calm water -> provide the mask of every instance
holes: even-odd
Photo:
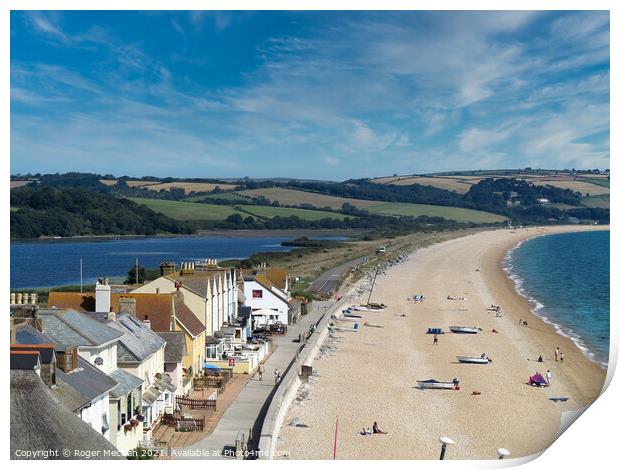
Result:
[[[80,283],[80,257],[83,261],[83,276],[85,284],[94,283],[98,277],[125,276],[138,257],[139,264],[148,268],[157,268],[162,260],[189,261],[207,258],[222,260],[234,258],[246,258],[257,252],[276,251],[290,251],[291,247],[282,247],[280,242],[296,238],[292,237],[151,237],[135,239],[84,241],[61,241],[11,242],[11,289],[18,289],[75,284]],[[344,239],[347,237],[312,237],[322,239]]]
[[[610,288],[610,231],[595,232],[571,233],[543,236],[526,242],[509,254],[506,263],[520,293],[530,299],[534,305],[537,314],[556,326],[561,333],[571,338],[588,356],[607,365],[609,350]]]

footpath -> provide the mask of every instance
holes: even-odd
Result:
[[[272,337],[272,343],[273,351],[264,363],[265,371],[261,381],[257,373],[250,379],[244,388],[230,405],[211,434],[205,438],[189,446],[178,449],[173,449],[169,457],[173,459],[210,459],[235,458],[234,450],[238,441],[248,443],[249,449],[257,449],[263,419],[273,396],[277,389],[275,382],[275,370],[278,369],[283,377],[289,366],[294,360],[302,343],[298,342],[299,336],[307,333],[311,325],[317,323],[325,313],[329,313],[335,302],[327,301],[314,301],[312,310],[295,324],[288,326],[287,335]]]

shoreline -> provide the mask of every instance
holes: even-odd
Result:
[[[327,459],[330,437],[320,437],[311,430],[333,425],[325,417],[339,416],[343,435],[339,458],[362,459],[436,459],[438,435],[448,435],[458,442],[450,448],[450,458],[471,459],[494,459],[497,446],[510,449],[513,458],[533,455],[547,447],[556,439],[563,412],[578,410],[590,404],[599,396],[607,370],[583,354],[572,340],[559,334],[554,327],[532,311],[532,304],[516,290],[502,263],[507,254],[519,242],[547,234],[587,230],[610,230],[607,226],[569,226],[482,232],[428,247],[413,253],[407,267],[397,267],[377,282],[373,301],[388,303],[386,311],[361,320],[369,320],[385,329],[361,327],[358,334],[343,334],[334,357],[314,361],[319,376],[310,393],[311,399],[289,408],[285,423],[297,416],[310,427],[306,429],[282,426],[280,448],[291,453],[290,458]],[[472,323],[484,328],[483,332],[468,340],[457,335],[441,335],[438,348],[432,350],[432,337],[425,335],[425,328]],[[461,378],[461,391],[421,391],[414,388],[415,380],[432,378],[439,380]],[[454,363],[454,356],[465,352],[478,355],[485,350],[495,361],[487,366],[464,366]],[[536,389],[523,384],[534,371],[544,372],[549,367],[555,376],[549,389]],[[357,431],[376,420],[391,434],[390,438],[357,436]],[[401,300],[415,292],[424,294],[428,300],[418,305]],[[496,318],[483,308],[491,304],[502,305],[503,318]],[[560,365],[553,360],[553,351],[557,345],[566,353],[566,362]],[[446,301],[445,293],[465,295],[467,301]],[[393,282],[395,277],[416,285],[417,292]],[[548,396],[570,396],[569,401],[558,404],[551,402]],[[519,318],[528,321],[529,327],[518,326]],[[545,362],[539,365],[535,360],[541,353]],[[481,397],[471,396],[473,390],[481,391]],[[371,377],[366,377],[365,370],[372,370]],[[497,336],[489,332],[497,328]]]
[[[150,235],[133,234],[129,235],[117,235],[113,234],[99,235],[78,235],[58,238],[49,236],[42,236],[38,238],[14,238],[10,239],[10,243],[64,242],[74,242],[105,241],[142,239],[147,238],[213,238],[217,237],[234,238],[286,237],[290,237],[294,238],[302,236],[340,236],[352,238],[365,232],[363,229],[317,229],[313,230],[309,229],[298,229],[286,230],[266,229],[264,230],[222,230],[198,231],[192,234],[167,234],[161,233]]]
[[[607,371],[608,367],[608,363],[598,358],[592,347],[585,343],[578,334],[568,327],[558,322],[552,320],[538,312],[546,307],[541,301],[528,293],[523,286],[525,280],[520,276],[514,272],[514,268],[511,263],[511,255],[525,243],[537,237],[533,237],[528,239],[520,241],[508,250],[502,261],[502,269],[513,283],[513,287],[516,293],[525,299],[530,305],[532,314],[553,328],[557,334],[571,340],[584,356]],[[576,233],[574,232],[562,232],[565,233]]]

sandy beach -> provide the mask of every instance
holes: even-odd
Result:
[[[508,250],[521,241],[534,236],[569,231],[607,229],[603,227],[578,227],[572,226],[482,232],[423,248],[412,254],[407,261],[394,267],[387,274],[377,278],[371,301],[389,305],[383,312],[364,313],[359,333],[335,332],[335,354],[314,360],[316,378],[311,381],[307,398],[293,402],[279,436],[278,450],[290,452],[289,459],[332,459],[336,418],[339,422],[337,459],[437,459],[440,451],[439,436],[448,436],[456,442],[448,448],[447,459],[495,459],[498,446],[510,449],[513,458],[534,454],[549,446],[557,436],[562,412],[580,409],[597,399],[604,382],[606,370],[586,357],[571,340],[558,334],[554,327],[533,314],[531,304],[517,293],[502,268],[502,262]],[[460,378],[460,390],[419,390],[415,380],[432,378],[449,382],[455,377]],[[527,378],[537,371],[544,374],[548,368],[553,374],[552,386],[542,389],[527,386]],[[479,357],[484,351],[494,360],[488,365],[459,364],[456,355]],[[458,335],[449,333],[449,325],[477,326],[483,330],[475,335]],[[358,436],[361,428],[371,426],[375,420],[388,435]],[[439,327],[448,333],[438,336],[438,345],[433,345],[433,335],[425,334],[428,327]],[[564,364],[553,360],[556,345],[565,353]],[[485,308],[492,304],[500,305],[503,316],[499,318]],[[423,294],[427,300],[417,304],[406,299],[414,294]],[[293,427],[285,424],[296,417],[308,427]],[[553,403],[549,397],[568,396],[568,402]],[[447,300],[449,295],[467,300]],[[528,326],[519,325],[519,319],[528,321]],[[364,326],[364,321],[381,327]],[[536,362],[541,354],[545,363]]]

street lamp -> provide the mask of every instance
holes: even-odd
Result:
[[[440,460],[444,460],[445,455],[446,451],[448,445],[454,444],[454,441],[448,437],[444,436],[442,438],[441,436],[439,440],[442,444],[441,449]]]
[[[511,455],[511,452],[508,450],[504,448],[498,448],[497,451],[498,457],[499,459],[503,459],[503,458]]]

